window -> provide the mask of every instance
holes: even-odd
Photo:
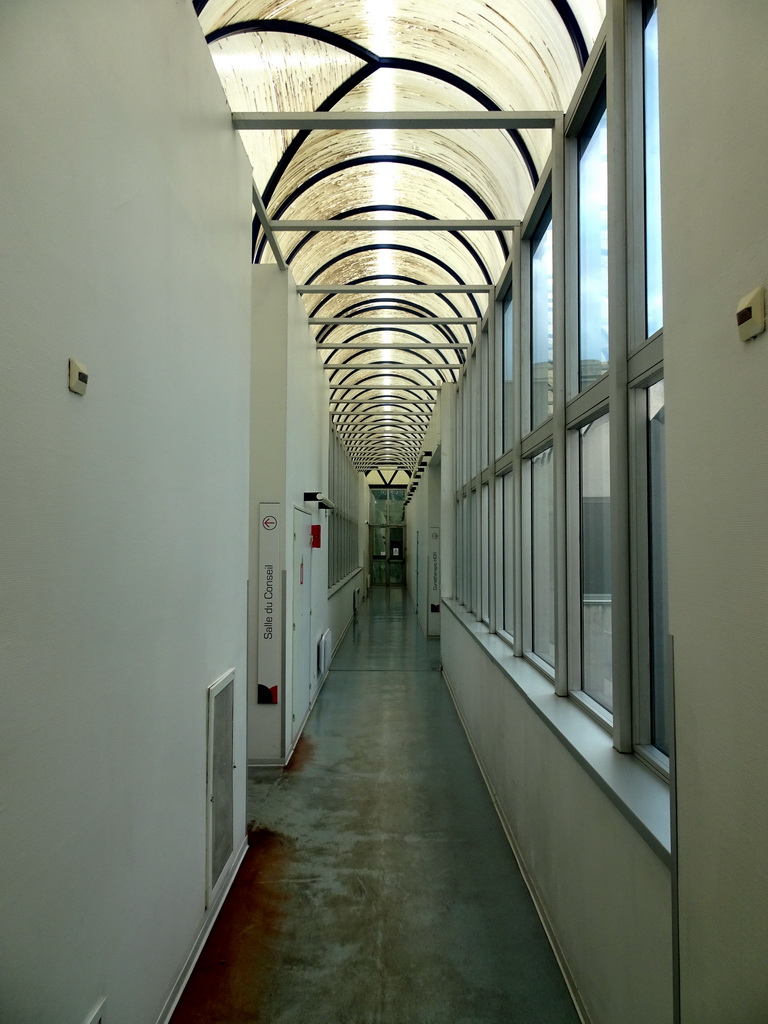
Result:
[[[607,116],[605,90],[603,89],[586,122],[578,141],[578,219],[579,253],[578,291],[579,305],[579,389],[584,390],[608,371],[608,237]]]
[[[607,32],[563,124],[563,137],[553,149],[549,170],[513,238],[512,255],[497,293],[493,323],[500,327],[491,364],[484,335],[458,392],[455,418],[456,500],[464,504],[457,528],[465,531],[457,577],[464,589],[464,604],[554,684],[556,694],[573,699],[610,733],[617,750],[636,755],[663,775],[669,750],[664,455],[664,411],[657,38],[655,2],[627,0],[627,39]],[[613,69],[628,67],[628,82],[612,81]],[[486,433],[488,396],[494,395],[494,419]],[[489,436],[495,439],[495,461],[489,465]],[[612,60],[610,49],[627,47]]]
[[[579,429],[579,502],[580,524],[579,549],[580,553],[581,665],[581,690],[609,712],[613,710],[612,677],[611,570],[609,416],[604,415]]]
[[[455,595],[460,603],[465,603],[465,576],[466,568],[463,556],[464,507],[463,498],[456,501],[455,533],[454,542],[454,554],[456,571],[455,582]]]
[[[477,413],[479,421],[480,441],[480,470],[488,466],[490,458],[490,446],[489,391],[490,367],[488,333],[484,332],[480,340],[479,365],[479,378],[477,382],[477,392],[478,396]]]
[[[480,556],[480,513],[478,492],[476,488],[470,492],[470,515],[471,527],[468,542],[468,550],[470,562],[469,568],[471,583],[470,599],[469,604],[470,609],[480,616],[480,601],[481,579]]]
[[[469,454],[469,472],[470,478],[474,478],[478,473],[480,466],[480,448],[482,441],[480,398],[480,384],[478,346],[472,354],[466,379],[469,386],[470,401],[466,416],[469,426],[468,434]]]
[[[337,438],[335,432],[331,430],[329,442],[329,495],[335,504],[328,521],[328,585],[332,586],[358,567],[358,528],[357,515],[358,493],[358,475],[347,455]]]
[[[464,603],[468,609],[472,610],[473,580],[474,560],[472,546],[472,510],[470,497],[466,496],[463,503],[463,558],[465,563],[464,578]]]
[[[515,497],[513,472],[509,472],[502,478],[500,490],[501,495],[502,523],[501,535],[502,539],[502,609],[501,626],[508,635],[514,638],[515,588],[515,568],[516,564],[515,543]]]
[[[645,231],[645,263],[646,337],[650,337],[663,326],[662,303],[661,199],[659,101],[658,34],[656,2],[646,5],[645,22],[643,37],[644,127]]]
[[[534,429],[551,415],[553,410],[553,251],[552,210],[549,205],[531,241],[531,339],[530,392],[531,406],[530,429]]]
[[[555,533],[554,528],[553,453],[550,447],[532,459],[530,465],[531,509],[530,533],[531,537],[532,651],[554,669],[555,663],[555,564],[554,553]]]
[[[481,493],[481,518],[480,527],[481,531],[480,544],[481,553],[480,564],[482,576],[482,587],[480,611],[482,620],[488,624],[490,616],[491,588],[490,543],[490,490],[488,482],[482,484]]]
[[[663,379],[647,389],[648,513],[650,628],[650,737],[652,745],[668,755],[669,747],[667,712],[667,681],[666,658],[667,613],[666,562],[666,533],[665,528],[666,510],[664,444],[664,384]]]
[[[513,328],[513,308],[511,291],[504,300],[502,306],[502,451],[510,450],[514,440],[514,371]]]

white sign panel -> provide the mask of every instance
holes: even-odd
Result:
[[[258,633],[257,654],[257,704],[279,704],[283,701],[282,656],[282,585],[281,556],[284,527],[281,503],[259,503],[260,526],[259,533],[259,570],[256,612]]]
[[[440,527],[431,527],[428,532],[428,585],[427,589],[428,599],[428,635],[435,636],[440,634],[440,598],[441,592],[440,569]]]

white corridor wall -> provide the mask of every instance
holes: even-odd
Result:
[[[191,4],[159,0],[67,0],[51,5],[9,0],[0,6],[0,222],[0,325],[3,361],[0,402],[0,955],[0,1020],[14,1024],[80,1024],[100,996],[106,995],[109,1024],[148,1024],[156,1020],[205,920],[206,688],[223,673],[235,668],[235,850],[244,837],[244,736],[250,337],[250,172]],[[67,363],[72,356],[84,361],[90,375],[86,396],[78,398],[67,390]]]
[[[677,750],[677,808],[681,1005],[682,1024],[737,1024],[768,1020],[768,974],[764,968],[768,937],[768,844],[766,731],[768,727],[768,541],[766,531],[768,500],[768,333],[745,345],[738,337],[736,311],[740,298],[759,286],[768,286],[768,177],[768,136],[762,104],[768,79],[768,6],[762,3],[725,5],[709,0],[692,7],[679,2],[659,4],[661,82],[666,382],[667,392],[670,630],[674,638]]]

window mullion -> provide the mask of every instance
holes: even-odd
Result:
[[[497,339],[500,335],[500,307],[492,293],[489,297],[485,358],[488,362],[488,371],[486,376],[487,390],[486,399],[488,407],[487,416],[488,443],[487,448],[487,466],[482,467],[484,471],[489,466],[493,466],[496,447],[497,397],[496,382],[499,369],[497,365]],[[489,532],[488,541],[488,559],[485,571],[489,574],[488,589],[489,606],[488,611],[488,624],[491,632],[496,632],[500,617],[498,609],[497,590],[495,583],[500,574],[496,572],[498,545],[496,529],[496,480],[492,471],[488,480],[488,493],[489,511],[487,527]]]
[[[514,611],[514,654],[521,657],[524,649],[523,612],[523,525],[524,521],[523,498],[523,465],[521,444],[523,416],[523,345],[528,336],[527,327],[523,322],[525,303],[521,300],[524,292],[523,270],[522,235],[521,228],[514,230],[513,243],[514,265],[512,283],[513,309],[513,406],[514,426],[513,442],[514,460],[513,465],[514,481],[513,485],[514,517],[513,533],[514,565],[513,591]]]
[[[628,290],[627,277],[630,266],[626,225],[627,179],[626,43],[627,34],[625,3],[607,4],[608,174],[609,328],[610,485],[611,507],[612,660],[613,664],[613,739],[615,748],[621,752],[632,752],[632,687],[629,519],[629,465],[627,380]]]
[[[565,277],[565,152],[563,122],[560,118],[552,130],[552,189],[553,359],[553,480],[555,536],[555,690],[558,695],[568,696],[567,648],[568,639],[567,616],[567,539],[565,401],[564,291]]]

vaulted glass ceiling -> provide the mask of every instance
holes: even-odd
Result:
[[[489,112],[523,113],[565,111],[604,16],[604,0],[504,0],[496,5],[476,0],[195,0],[195,7],[255,173],[253,260],[291,266],[328,371],[335,428],[357,468],[367,471],[383,464],[415,468],[439,386],[457,379],[488,301],[488,287],[495,283],[509,254],[511,224],[523,216],[550,151],[550,131],[517,118],[515,126],[487,127]],[[478,115],[467,128],[443,123],[451,112]]]

